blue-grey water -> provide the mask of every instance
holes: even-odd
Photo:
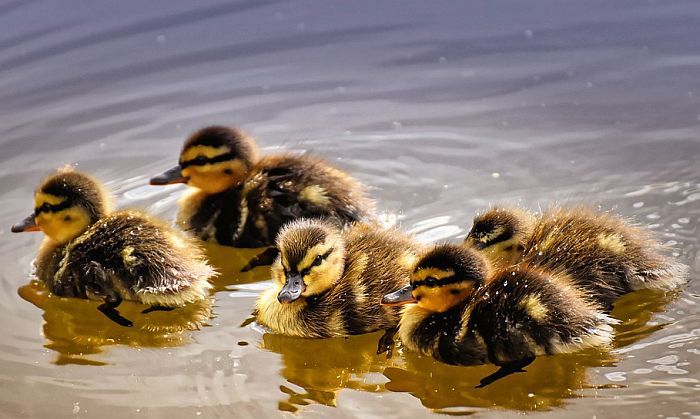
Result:
[[[399,417],[474,413],[478,417],[515,417],[527,412],[550,417],[700,417],[700,238],[700,3],[693,1],[522,1],[508,0],[449,2],[198,1],[16,1],[0,2],[0,250],[2,265],[0,280],[0,417],[110,418],[265,417],[287,416],[348,418]],[[29,282],[30,265],[41,235],[10,235],[9,226],[31,212],[33,188],[54,168],[70,163],[103,179],[115,193],[118,205],[139,207],[172,218],[182,187],[146,187],[148,177],[174,164],[183,139],[201,125],[237,124],[258,138],[265,151],[293,150],[317,153],[366,182],[384,215],[426,242],[462,239],[475,212],[495,202],[512,202],[535,208],[554,202],[582,201],[614,211],[650,228],[690,269],[691,283],[676,295],[637,293],[623,299],[614,313],[621,321],[614,351],[540,358],[523,372],[479,390],[473,387],[494,367],[448,367],[400,349],[390,361],[373,355],[377,335],[316,341],[264,335],[248,325],[255,295],[269,284],[264,268],[242,276],[237,269],[249,253],[211,247],[212,260],[221,271],[212,305],[171,316],[161,313],[127,331],[101,317],[93,303],[49,297]],[[215,317],[198,330],[192,325],[210,309]],[[136,316],[138,307],[125,304],[123,310]]]

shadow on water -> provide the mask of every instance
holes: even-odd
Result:
[[[588,350],[573,354],[540,357],[522,373],[512,374],[483,388],[476,388],[480,380],[496,371],[497,367],[490,365],[464,367],[447,365],[398,347],[392,359],[376,355],[376,346],[380,333],[359,336],[318,340],[288,337],[271,334],[264,335],[259,347],[281,354],[283,366],[280,373],[290,385],[280,385],[280,391],[286,395],[278,404],[279,410],[295,412],[312,403],[336,407],[339,392],[344,389],[376,393],[392,392],[407,393],[418,399],[426,407],[438,413],[454,415],[467,415],[489,408],[529,411],[546,411],[564,407],[569,399],[589,397],[589,391],[621,387],[617,385],[598,385],[590,382],[588,372],[590,368],[613,366],[619,361],[615,350]],[[654,314],[662,311],[673,296],[662,292],[645,290],[627,295],[620,299],[612,315],[621,322],[615,326],[616,334],[615,348],[629,345],[666,326],[649,322]],[[595,397],[606,397],[597,391]]]

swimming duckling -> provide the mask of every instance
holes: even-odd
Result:
[[[372,211],[372,206],[360,184],[350,176],[319,159],[308,155],[280,154],[258,158],[258,148],[253,139],[237,128],[222,126],[210,126],[197,131],[186,140],[177,166],[150,180],[151,185],[161,185],[184,182],[195,189],[180,200],[179,224],[203,240],[212,240],[224,245],[240,247],[260,247],[272,244],[280,228],[288,221],[303,217],[332,218],[342,223],[360,220]]]
[[[271,269],[274,287],[262,293],[256,303],[257,321],[277,333],[296,337],[323,338],[359,334],[382,330],[388,331],[380,343],[380,352],[390,349],[394,328],[398,325],[399,316],[398,309],[380,306],[378,302],[383,295],[408,283],[410,264],[414,261],[416,245],[406,236],[395,230],[388,230],[370,223],[356,223],[342,230],[326,221],[304,219],[291,222],[281,230],[276,241],[280,254]]]
[[[120,315],[116,309],[122,300],[130,300],[153,306],[143,312],[161,309],[167,310],[207,298],[210,286],[208,279],[215,273],[205,261],[202,252],[192,240],[150,217],[134,210],[111,212],[110,197],[98,181],[83,173],[64,168],[49,176],[42,182],[35,194],[35,210],[28,218],[12,227],[12,232],[43,231],[46,236],[40,247],[35,264],[35,274],[53,294],[63,297],[72,297],[105,300],[98,308],[111,319],[124,326],[131,326],[132,322]]]
[[[592,297],[602,304],[606,310],[611,310],[614,302],[620,295],[642,288],[669,290],[677,287],[685,281],[687,267],[662,255],[663,246],[654,240],[649,232],[630,225],[621,218],[611,214],[598,212],[582,206],[570,207],[552,207],[539,218],[520,210],[492,209],[476,218],[466,241],[467,246],[479,249],[497,266],[505,266],[520,259],[532,265],[551,270],[565,270],[579,286],[590,292]],[[509,235],[498,233],[502,231],[513,232]]]
[[[457,365],[475,365],[489,362],[503,367],[496,376],[482,380],[482,386],[496,378],[518,371],[540,355],[572,352],[578,349],[608,345],[614,336],[611,326],[615,321],[600,311],[600,307],[587,299],[566,274],[549,272],[523,264],[489,273],[488,261],[478,252],[463,246],[446,244],[435,246],[420,258],[412,271],[409,285],[384,297],[381,304],[394,305],[413,303],[405,308],[402,314],[398,333],[403,344],[408,348],[433,357],[442,362]]]

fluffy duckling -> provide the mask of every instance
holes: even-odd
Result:
[[[342,223],[357,221],[372,212],[372,206],[360,184],[350,176],[319,159],[308,155],[280,154],[258,158],[258,149],[255,140],[237,128],[222,126],[210,126],[197,131],[187,139],[181,152],[178,165],[162,174],[151,179],[151,185],[162,185],[174,183],[186,183],[194,189],[181,199],[178,221],[184,229],[193,231],[199,238],[237,247],[260,247],[272,244],[280,228],[288,221],[303,217],[332,218]]]
[[[207,298],[210,286],[208,279],[215,273],[205,261],[202,252],[192,240],[146,215],[132,210],[111,212],[110,196],[99,182],[86,174],[64,168],[47,177],[35,192],[35,211],[22,222],[12,227],[12,232],[43,231],[46,236],[40,247],[35,264],[35,274],[56,296],[96,299],[105,301],[98,308],[111,319],[124,326],[131,326],[132,322],[121,316],[116,309],[122,300],[130,300],[153,306],[143,312],[161,309],[167,310]]]
[[[405,347],[449,364],[464,365],[491,363],[504,367],[496,376],[485,379],[482,386],[500,377],[519,370],[534,360],[535,356],[571,352],[584,348],[608,345],[614,336],[611,325],[616,322],[601,312],[598,305],[586,299],[580,290],[573,286],[571,280],[566,274],[548,272],[523,264],[490,273],[486,259],[477,251],[458,245],[437,245],[420,258],[412,271],[409,285],[382,298],[382,305],[397,305],[412,303],[403,310],[398,333]]]
[[[565,270],[573,279],[576,284],[584,289],[607,310],[611,310],[614,302],[620,295],[642,288],[670,290],[684,283],[687,267],[662,255],[663,247],[653,239],[648,231],[630,225],[621,218],[611,214],[596,212],[583,206],[568,207],[552,207],[539,218],[519,209],[494,208],[477,217],[465,243],[470,247],[478,249],[497,266],[507,266],[519,260],[550,270]]]
[[[395,230],[387,230],[373,224],[357,223],[342,230],[326,221],[302,219],[292,222],[282,229],[276,241],[280,254],[271,269],[274,287],[262,293],[256,302],[257,322],[282,335],[313,338],[323,338],[359,334],[382,330],[388,331],[380,342],[380,352],[390,349],[394,330],[398,323],[399,314],[397,309],[377,304],[383,295],[408,283],[410,265],[415,259],[415,244],[407,237]]]

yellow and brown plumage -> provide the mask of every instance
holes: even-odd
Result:
[[[122,300],[132,300],[159,308],[179,307],[208,297],[209,279],[214,273],[205,260],[202,252],[194,241],[146,214],[133,210],[111,211],[108,195],[100,183],[88,175],[68,169],[62,169],[46,178],[36,191],[34,213],[12,228],[13,232],[41,230],[47,235],[41,245],[35,264],[35,275],[57,296],[98,299],[106,302],[99,308],[118,323],[129,326],[131,322],[119,316],[115,309]]]
[[[410,238],[393,229],[389,230],[373,224],[357,223],[342,230],[328,222],[315,220],[299,220],[284,226],[277,239],[277,244],[280,254],[272,267],[273,287],[261,294],[256,303],[257,321],[277,333],[292,336],[318,338],[352,335],[396,328],[399,318],[398,309],[378,305],[382,296],[392,290],[407,284],[410,264],[414,261],[416,246]]]
[[[521,260],[544,269],[565,271],[581,287],[608,310],[620,295],[642,288],[671,290],[685,282],[687,267],[663,255],[665,249],[644,229],[633,226],[613,214],[598,212],[582,206],[570,207],[552,207],[537,218],[521,210],[492,209],[476,218],[465,245],[481,250],[496,266],[505,266]],[[514,250],[508,247],[515,243],[518,247]]]
[[[255,140],[236,128],[221,126],[210,126],[195,132],[185,143],[181,152],[178,166],[150,180],[152,184],[186,183],[194,189],[182,198],[178,218],[179,224],[203,240],[212,240],[224,245],[243,247],[259,247],[272,244],[278,232],[286,222],[303,217],[329,218],[345,223],[361,220],[372,212],[372,206],[359,182],[340,170],[313,156],[298,154],[281,154],[259,157]]]
[[[549,272],[523,263],[509,268],[490,271],[487,261],[479,252],[459,245],[437,245],[420,257],[412,272],[409,285],[384,297],[382,304],[389,305],[412,303],[403,310],[399,328],[400,339],[406,347],[449,364],[468,365],[491,363],[505,367],[507,373],[516,371],[531,362],[536,356],[570,352],[583,348],[605,346],[612,340],[614,320],[602,313],[600,306],[586,298],[583,292],[574,286],[570,277],[564,272]]]

